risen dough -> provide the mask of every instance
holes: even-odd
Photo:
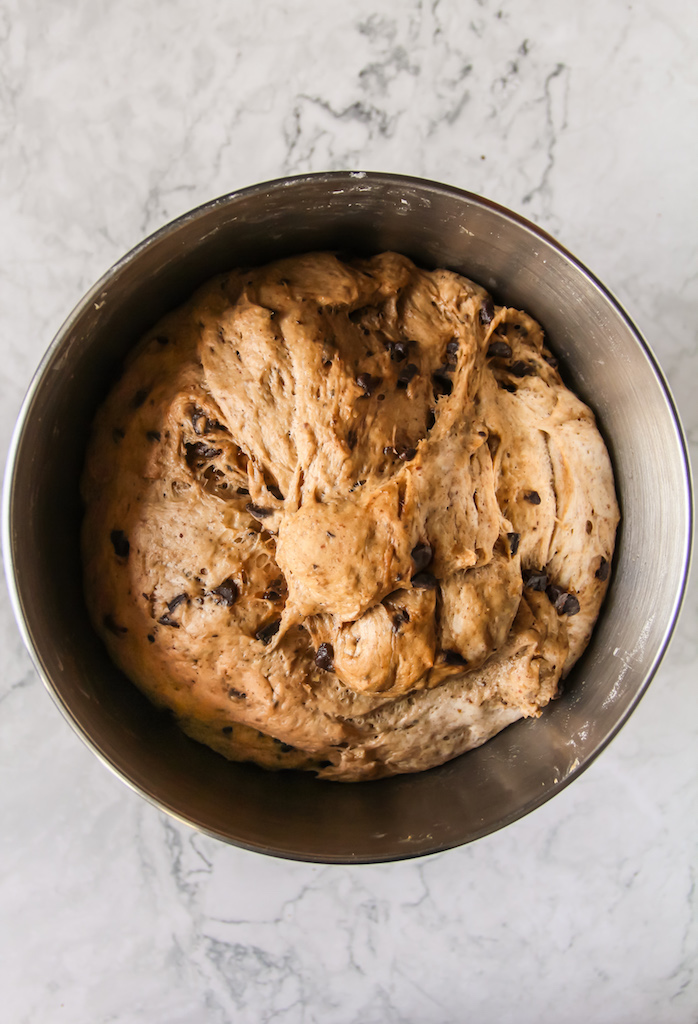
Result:
[[[394,252],[348,263],[322,252],[216,278],[145,336],[98,414],[83,476],[85,582],[89,611],[115,662],[157,704],[172,710],[186,733],[232,759],[251,759],[267,767],[313,768],[324,778],[355,780],[426,769],[476,746],[521,716],[538,716],[589,639],[606,587],[618,516],[610,461],[589,409],[563,385],[538,325],[522,311],[495,307],[484,289],[449,271],[426,272]]]

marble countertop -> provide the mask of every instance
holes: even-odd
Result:
[[[171,218],[218,194],[287,173],[356,167],[423,175],[479,192],[524,214],[555,235],[613,290],[650,342],[674,392],[695,460],[698,441],[697,58],[698,10],[691,0],[655,3],[555,0],[357,0],[353,3],[198,0],[46,3],[0,0],[0,439],[4,456],[22,395],[49,340],[83,292],[127,249]],[[137,1024],[313,1024],[458,1024],[462,1021],[527,1024],[688,1024],[698,1019],[698,927],[695,886],[698,810],[697,587],[692,583],[674,641],[644,700],[619,736],[586,773],[539,810],[503,831],[457,851],[395,865],[326,867],[273,860],[222,845],[168,819],[112,777],[66,725],[40,683],[19,638],[4,589],[0,597],[1,701],[0,976],[4,1020],[26,1024],[126,1022]]]

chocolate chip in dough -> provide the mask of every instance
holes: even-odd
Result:
[[[419,573],[426,569],[433,559],[433,548],[427,543],[418,544],[411,552],[411,556],[413,561],[415,573]]]
[[[280,596],[279,592],[273,589],[267,589],[263,595],[263,599],[274,602],[279,600],[281,595]]]
[[[176,596],[168,603],[167,607],[169,613],[173,612],[177,607],[188,600],[188,595],[185,593],[181,593]]]
[[[548,580],[547,573],[542,569],[532,568],[523,570],[522,575],[524,586],[532,590],[541,592],[545,591],[548,584]]]
[[[488,325],[494,319],[495,311],[494,304],[492,298],[488,296],[483,302],[479,311],[479,319],[481,324]]]
[[[133,396],[130,404],[134,409],[142,406],[149,394],[149,389],[139,389]]]
[[[434,409],[429,409],[427,413],[427,419],[426,424],[427,430],[431,430],[435,424],[436,420],[435,411]]]
[[[328,643],[323,643],[319,645],[315,658],[315,663],[317,667],[325,671],[334,672],[334,661],[333,663],[334,653],[333,646]]]
[[[229,725],[222,727],[222,730],[221,730],[223,734],[230,735],[233,731],[233,727]]]
[[[231,607],[237,599],[238,595],[238,587],[235,581],[229,577],[216,587],[209,592],[216,602],[225,607]]]
[[[402,461],[410,461],[415,458],[417,451],[414,447],[398,447],[396,451],[398,458]]]
[[[415,363],[408,363],[402,370],[397,379],[397,387],[400,389],[406,389],[414,377],[418,375],[419,369]]]
[[[500,340],[494,340],[489,346],[487,352],[487,358],[510,358],[513,354],[511,348],[507,342]]]
[[[237,688],[230,687],[228,690],[228,694],[231,698],[238,699],[246,700],[248,695],[244,692],[236,689]]]
[[[367,372],[363,372],[356,377],[356,384],[363,390],[366,397],[370,397],[382,382],[382,378],[373,376]]]
[[[195,442],[191,443],[185,443],[186,455],[186,461],[191,466],[196,463],[201,463],[215,458],[222,454],[222,449],[212,447],[203,442]]]
[[[161,439],[161,435],[159,431],[147,431],[146,435],[148,440],[155,442],[159,442]]]
[[[436,589],[438,582],[434,575],[425,571],[421,571],[412,576],[411,581],[413,587],[419,589]]]
[[[458,339],[454,339],[448,343],[446,347],[446,363],[450,366],[457,366],[458,353],[460,347]]]
[[[520,534],[515,532],[511,532],[506,534],[509,542],[510,555],[511,557],[515,556],[518,550],[520,539]]]
[[[500,381],[498,382],[500,389],[504,390],[510,393],[514,393],[517,391],[517,387],[512,383],[504,381]]]
[[[517,360],[509,368],[510,373],[519,378],[535,374],[535,366],[532,365],[521,360]]]
[[[236,493],[240,495],[249,495],[249,489],[244,487],[239,487],[236,489]]]
[[[112,530],[110,536],[112,545],[117,556],[123,558],[127,558],[130,550],[130,545],[125,533],[121,530]]]
[[[278,486],[272,485],[268,486],[267,485],[267,489],[277,500],[284,501],[284,496]]]
[[[432,375],[432,380],[434,393],[437,397],[443,395],[449,395],[452,393],[453,385],[449,375],[452,369],[447,366],[440,366]]]
[[[555,584],[549,584],[546,589],[546,594],[558,614],[563,614],[563,609],[569,595],[563,588]]]
[[[159,624],[176,628],[180,628],[180,624],[176,621],[170,618],[169,614],[165,614],[157,620]]]
[[[524,496],[524,500],[536,506],[541,504],[541,500],[540,496],[537,491],[531,491],[527,492]]]
[[[393,343],[389,343],[389,347],[390,357],[392,361],[400,362],[405,360],[408,356],[408,345],[403,342],[397,342]]]
[[[267,624],[256,631],[255,638],[263,643],[265,646],[269,644],[274,635],[279,631],[281,620],[277,619]]]
[[[546,594],[559,615],[567,615],[569,616],[577,614],[580,610],[579,602],[576,596],[566,591],[561,587],[555,584],[550,584],[546,589]]]
[[[247,512],[255,518],[258,519],[264,519],[274,515],[274,510],[267,507],[262,507],[252,503],[247,503],[245,507]]]
[[[602,556],[598,567],[595,573],[595,577],[602,581],[607,580],[610,572],[610,564],[605,557]]]

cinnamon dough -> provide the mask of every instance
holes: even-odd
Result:
[[[428,273],[394,252],[345,263],[329,253],[315,253],[217,277],[147,334],[98,413],[83,475],[85,589],[91,616],[113,659],[152,701],[171,710],[186,733],[234,760],[314,770],[325,779],[356,780],[427,769],[478,745],[518,718],[539,715],[588,641],[606,589],[618,517],[610,460],[590,410],[563,385],[538,323],[521,311],[494,306],[485,289],[445,269]]]

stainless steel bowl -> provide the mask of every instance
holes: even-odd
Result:
[[[585,769],[626,721],[655,672],[676,621],[688,570],[691,530],[691,493],[685,444],[668,388],[646,344],[616,301],[593,276],[548,235],[520,217],[480,197],[433,182],[393,175],[343,172],[291,178],[258,185],[208,203],[160,230],[119,261],[80,303],[54,339],[32,383],[17,424],[6,474],[4,504],[4,544],[7,576],[19,626],[39,672],[65,716],[94,752],[129,785],[163,810],[210,835],[263,853],[322,862],[370,862],[417,856],[463,844],[503,827],[546,801]],[[431,771],[374,782],[339,786],[298,773],[269,774],[253,766],[232,764],[185,737],[153,708],[112,664],[90,626],[83,601],[78,538],[81,514],[78,484],[90,422],[128,350],[154,322],[215,273],[297,252],[323,248],[362,253],[393,249],[426,266],[452,267],[486,286],[497,299],[527,310],[542,323],[569,383],[594,408],[612,455],[623,516],[609,593],[590,646],[570,676],[564,695],[537,720],[517,723],[479,749]]]

